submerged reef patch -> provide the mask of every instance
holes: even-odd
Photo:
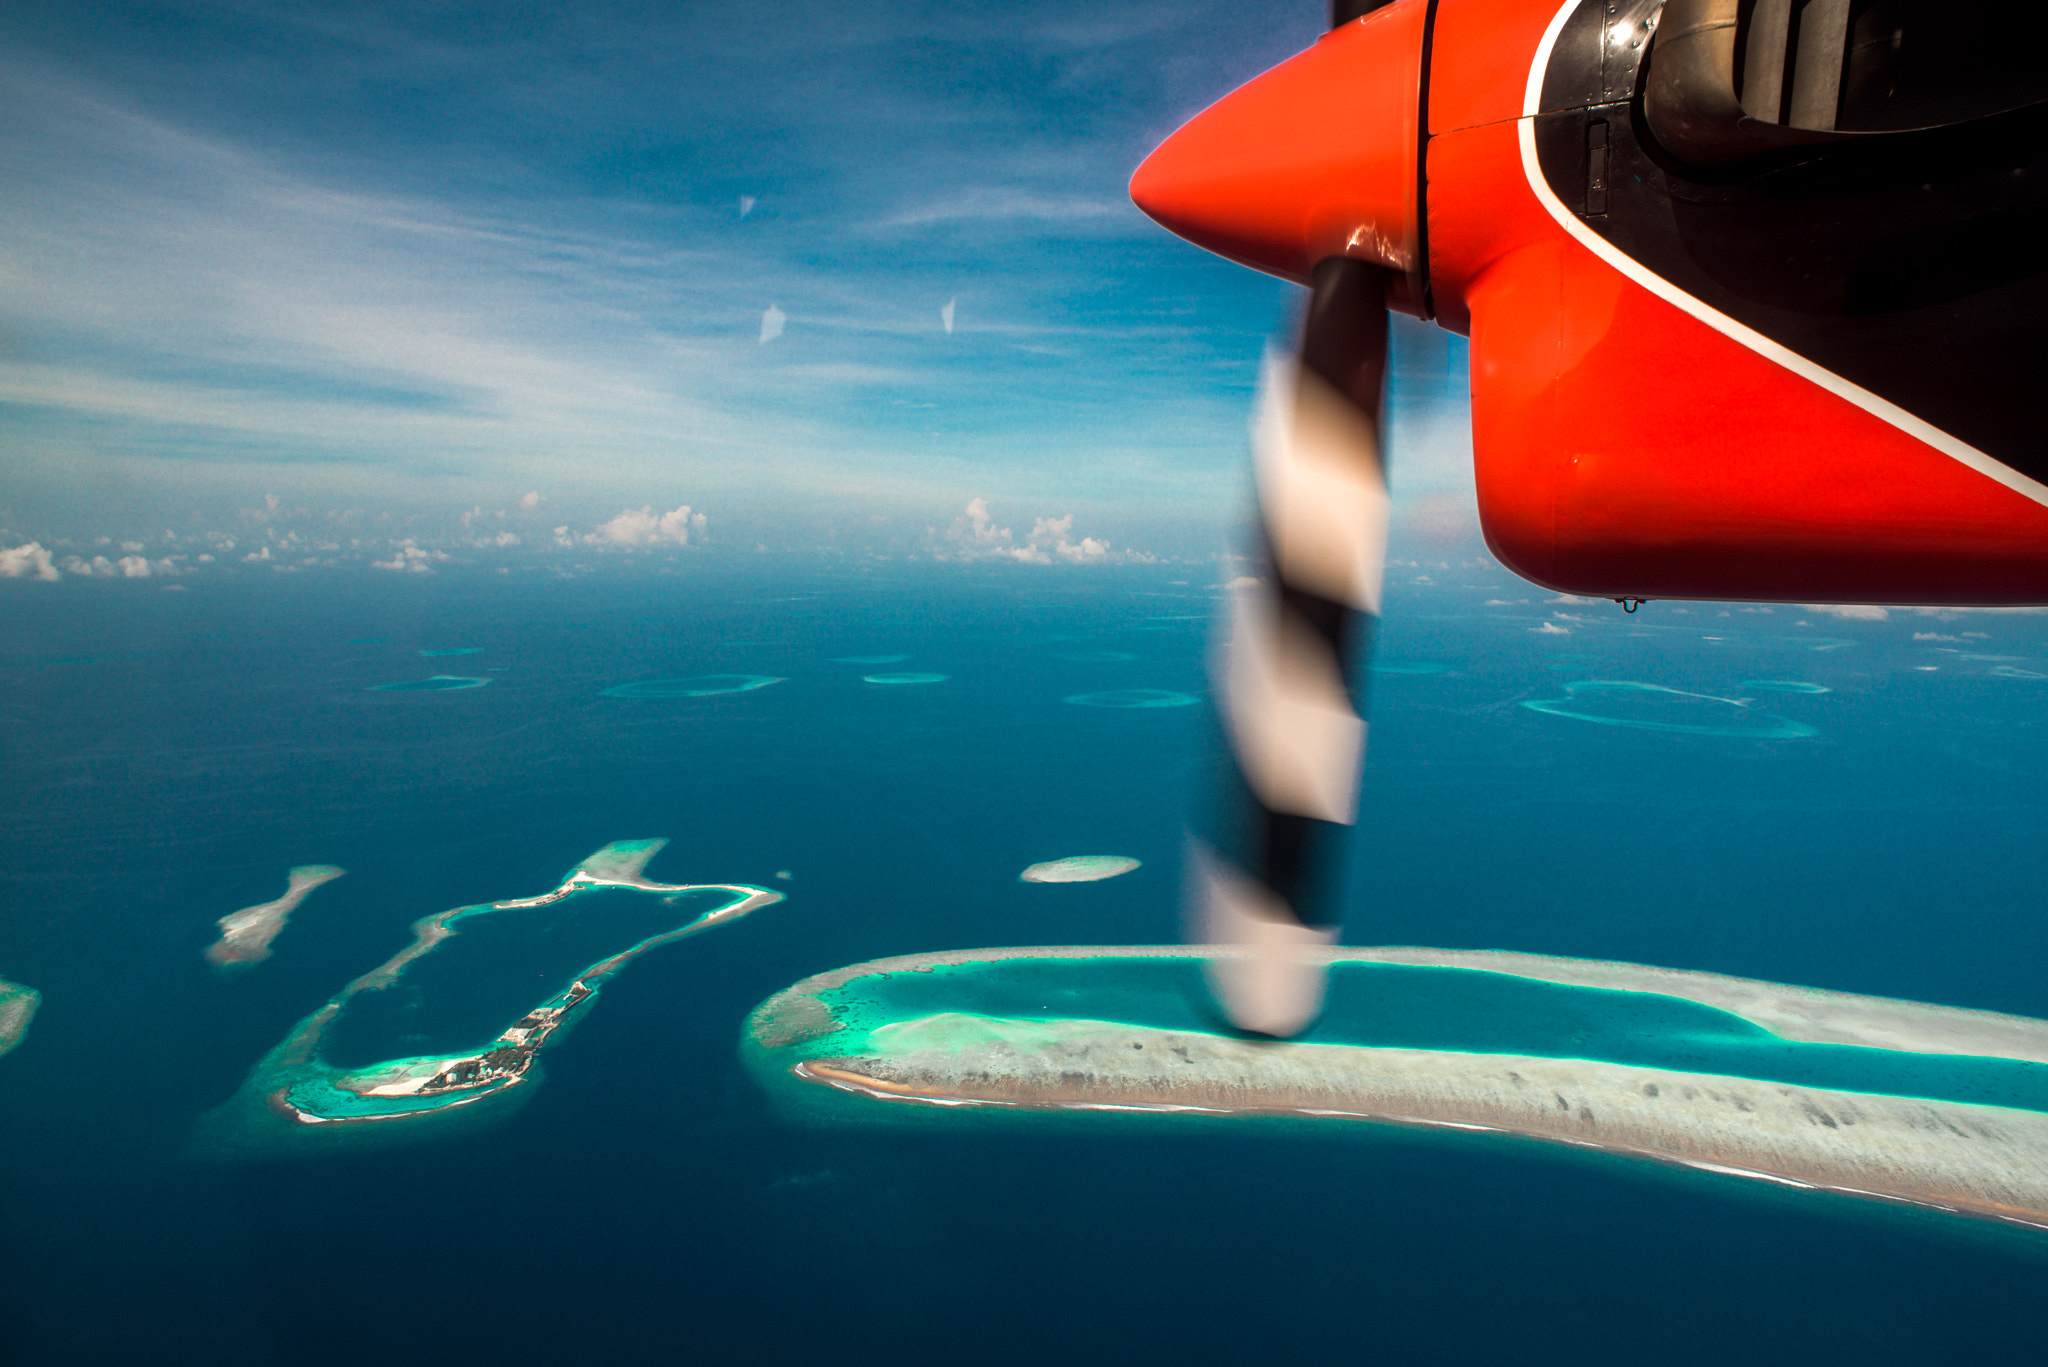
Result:
[[[538,896],[463,906],[415,921],[411,942],[388,960],[347,984],[259,1061],[234,1097],[201,1119],[193,1146],[199,1155],[225,1158],[285,1156],[371,1140],[412,1140],[444,1132],[451,1123],[490,1121],[532,1092],[540,1050],[594,1003],[604,982],[648,949],[721,925],[782,899],[784,894],[747,885],[671,885],[649,881],[642,870],[666,840],[615,841],[576,865],[555,888]],[[475,936],[504,981],[484,992],[474,980],[441,985],[444,994],[464,998],[461,1009],[432,1016],[414,978],[446,963],[449,942]],[[552,986],[534,987],[536,956],[560,958],[565,944],[589,943],[587,919],[607,910],[631,933],[630,942],[597,958],[541,970]],[[430,1040],[436,1029],[447,1049],[399,1053],[396,1045]],[[537,989],[548,994],[530,1007],[500,1007],[503,1001],[531,1002]],[[494,1021],[479,1024],[479,1011],[501,1010]],[[599,925],[596,935],[615,933],[616,926]]]
[[[950,676],[945,674],[929,673],[888,673],[867,675],[863,676],[863,681],[870,684],[883,685],[910,685],[935,683],[947,681]]]
[[[1741,680],[1739,687],[1755,691],[1815,695],[1827,694],[1833,691],[1830,687],[1815,683],[1793,680],[1760,680]]]
[[[1899,1202],[2048,1229],[2048,1021],[1691,972],[1505,952],[1405,948],[1333,950],[1327,1013],[1304,1041],[1249,1041],[1222,1032],[1199,1005],[1204,951],[1185,948],[1052,948],[945,952],[859,964],[804,980],[757,1007],[740,1047],[751,1069],[792,1117],[822,1124],[874,1121],[968,1124],[967,1114],[1025,1124],[1229,1124],[1278,1129],[1343,1122],[1516,1136],[1796,1187]]]
[[[756,690],[785,680],[779,677],[742,674],[715,674],[687,678],[648,680],[618,685],[602,690],[599,696],[623,698],[696,698]]]
[[[345,869],[330,865],[295,866],[288,871],[286,892],[271,902],[250,906],[218,919],[221,937],[203,952],[208,962],[225,971],[249,968],[271,956],[270,945],[305,897],[318,887],[345,875]]]
[[[26,1036],[30,1024],[41,1002],[41,995],[36,990],[25,985],[0,978],[0,1055],[4,1055],[20,1045]]]
[[[1031,864],[1019,874],[1020,881],[1039,883],[1065,883],[1098,881],[1122,875],[1141,867],[1141,861],[1133,857],[1096,855],[1092,856],[1075,856]]]
[[[374,686],[368,691],[450,691],[482,687],[492,682],[490,678],[437,675],[424,679],[403,681]]]
[[[1565,683],[1566,698],[1524,700],[1520,706],[1541,713],[1603,725],[1671,733],[1770,740],[1808,738],[1818,734],[1817,729],[1805,723],[1753,709],[1750,700],[1726,698],[1633,681],[1591,680]]]
[[[1160,689],[1122,689],[1066,696],[1063,701],[1070,704],[1089,707],[1115,709],[1150,709],[1190,706],[1198,702],[1194,696],[1176,691]]]
[[[420,656],[428,657],[458,656],[482,653],[483,647],[463,647],[423,648],[416,651]]]

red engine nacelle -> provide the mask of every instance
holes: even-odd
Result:
[[[2038,429],[2043,290],[2032,243],[1998,233],[2042,209],[2042,105],[1981,111],[1951,91],[1950,115],[1906,128],[1849,56],[1838,57],[1833,112],[1797,105],[1814,71],[1787,65],[1773,106],[1753,56],[1743,85],[1732,84],[1728,54],[1740,41],[1735,0],[1395,0],[1229,95],[1163,143],[1132,178],[1133,200],[1170,230],[1234,260],[1304,284],[1318,260],[1349,254],[1404,272],[1409,286],[1393,305],[1470,336],[1473,433],[1480,517],[1489,546],[1510,568],[1542,585],[1586,596],[1975,604],[2048,603],[2048,453]]]

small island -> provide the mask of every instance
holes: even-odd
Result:
[[[0,1057],[22,1044],[42,997],[35,989],[0,978]]]
[[[221,937],[203,952],[208,962],[225,971],[246,969],[270,957],[272,942],[307,895],[324,884],[345,875],[345,869],[330,865],[305,865],[288,870],[286,893],[273,901],[248,907],[218,919]]]
[[[1713,1183],[1734,1177],[2048,1229],[2048,1021],[1669,969],[1516,953],[1402,948],[1331,950],[1328,1011],[1306,1038],[1285,1042],[1237,1038],[1205,1013],[1201,948],[1050,948],[950,952],[877,961],[818,975],[771,997],[751,1015],[741,1053],[787,1115],[813,1123],[1238,1126],[1276,1131],[1350,1124],[1361,1138],[1388,1128],[1560,1145],[1684,1168]]]
[[[308,1152],[369,1137],[411,1139],[442,1132],[457,1118],[490,1120],[501,1115],[539,1080],[538,1053],[595,1002],[604,983],[632,959],[653,948],[727,923],[784,898],[780,892],[739,884],[664,884],[645,878],[644,867],[667,843],[663,838],[613,842],[579,863],[553,888],[538,895],[459,907],[417,920],[409,943],[391,958],[353,980],[299,1024],[256,1065],[236,1095],[201,1120],[194,1151],[210,1157],[263,1157]],[[577,916],[616,902],[627,893],[628,923],[649,931],[593,962],[570,965],[557,980],[562,985],[508,1024],[469,1036],[478,1043],[458,1049],[334,1061],[327,1056],[353,1023],[358,1033],[342,1047],[360,1052],[371,1042],[401,1038],[352,1021],[350,1011],[366,1002],[393,1003],[392,993],[426,958],[466,930],[498,932],[486,937],[495,951],[518,950],[559,935]]]
[[[1141,867],[1141,861],[1127,856],[1096,855],[1092,856],[1074,856],[1031,864],[1019,874],[1020,881],[1038,883],[1067,883],[1099,881],[1123,875]]]

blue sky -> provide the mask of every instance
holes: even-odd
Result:
[[[7,452],[0,532],[51,544],[206,534],[268,545],[296,517],[306,543],[458,550],[510,530],[522,550],[659,544],[909,554],[996,540],[1179,557],[1213,554],[1242,514],[1247,416],[1260,350],[1296,292],[1176,241],[1130,206],[1124,184],[1141,157],[1188,115],[1315,38],[1321,5],[341,5],[243,4],[13,6],[0,28],[0,440]],[[1420,326],[1402,332],[1398,492],[1449,509],[1468,501],[1461,345]]]

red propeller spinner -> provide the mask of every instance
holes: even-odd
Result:
[[[1308,286],[1318,261],[1346,256],[1413,276],[1418,270],[1419,106],[1425,11],[1424,0],[1397,1],[1327,33],[1315,46],[1252,80],[1193,118],[1156,149],[1131,178],[1133,202],[1162,226],[1203,248],[1250,267]]]

